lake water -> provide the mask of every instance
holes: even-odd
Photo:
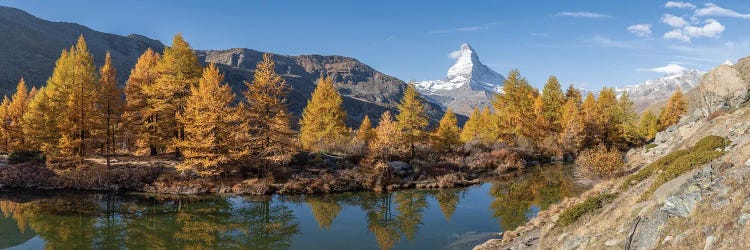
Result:
[[[443,190],[411,190],[382,194],[364,192],[319,196],[272,196],[268,197],[246,196],[162,196],[143,194],[116,194],[61,192],[39,192],[0,190],[0,249],[202,249],[468,249],[473,247],[477,238],[524,224],[540,210],[560,201],[564,197],[577,195],[582,189],[568,175],[567,167],[551,165],[536,168],[516,177],[490,181],[467,188]]]

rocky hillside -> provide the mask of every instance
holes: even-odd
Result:
[[[291,111],[296,114],[300,114],[315,87],[316,81],[320,76],[333,76],[337,88],[344,98],[344,107],[348,115],[348,126],[357,127],[364,115],[368,115],[376,121],[385,110],[389,110],[393,112],[406,87],[406,83],[394,77],[384,74],[357,60],[349,57],[312,55],[290,56],[273,54],[273,58],[276,63],[276,69],[292,87],[293,91],[289,97]],[[247,49],[238,49],[197,51],[199,61],[216,63],[226,75],[226,81],[238,92],[244,89],[244,81],[252,82],[252,76],[257,64],[262,58],[263,52]],[[433,104],[428,104],[428,114],[435,122],[442,116],[442,112],[438,106]]]
[[[15,8],[0,6],[0,34],[3,34],[0,49],[0,90],[3,94],[13,90],[21,77],[25,78],[28,85],[39,86],[44,85],[51,74],[56,60],[60,57],[61,51],[71,47],[82,33],[86,39],[90,50],[94,56],[96,65],[103,64],[106,51],[110,51],[116,68],[119,74],[118,81],[124,83],[132,67],[143,52],[149,47],[159,51],[164,50],[161,42],[138,35],[121,36],[96,31],[78,24],[63,22],[53,22],[41,19]]]
[[[722,65],[707,73],[694,91],[697,98],[693,99],[691,110],[679,123],[658,134],[652,145],[630,151],[627,155],[627,164],[632,174],[613,180],[602,182],[579,198],[569,199],[545,211],[526,225],[512,231],[506,232],[503,240],[491,240],[475,249],[750,249],[750,102],[750,57],[741,60],[733,66]],[[705,154],[697,154],[699,141],[710,136],[720,136],[732,142],[727,145],[714,149],[703,149]],[[588,211],[577,214],[582,216],[567,225],[560,225],[561,217],[570,218],[570,211]],[[591,199],[606,194],[613,199]],[[670,166],[654,170],[653,166]],[[587,208],[579,204],[590,204]]]
[[[105,51],[110,51],[118,73],[118,81],[123,85],[137,59],[148,47],[161,52],[165,46],[160,42],[138,35],[121,36],[96,31],[75,23],[53,22],[40,19],[18,9],[0,6],[0,34],[12,34],[3,37],[0,49],[0,94],[12,93],[20,77],[25,77],[27,84],[39,87],[46,83],[62,50],[68,48],[75,43],[79,35],[83,34],[98,65],[103,64]],[[315,86],[315,82],[321,75],[332,75],[336,82],[336,86],[344,97],[344,103],[348,116],[347,124],[355,128],[364,116],[368,115],[376,121],[385,110],[394,110],[402,92],[406,87],[406,83],[394,77],[384,74],[353,58],[338,56],[304,55],[300,56],[289,56],[274,54],[273,58],[277,64],[277,72],[281,72],[293,89],[288,99],[290,108],[293,114],[300,115]],[[244,88],[243,81],[251,81],[256,64],[261,60],[263,52],[247,49],[229,49],[223,50],[196,51],[201,62],[205,64],[211,62],[217,63],[226,75],[226,80],[241,98],[241,92]],[[428,112],[434,123],[443,115],[438,105],[430,104]]]

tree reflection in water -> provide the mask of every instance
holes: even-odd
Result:
[[[492,182],[490,193],[495,199],[491,204],[494,215],[499,221],[500,225],[503,230],[512,230],[524,224],[533,216],[532,205],[543,210],[567,197],[577,194],[580,190],[572,179],[566,176],[565,166],[561,165],[549,165],[533,169],[528,173],[520,176],[510,181],[502,181]]]
[[[408,190],[385,194],[363,192],[320,196],[280,196],[268,197],[246,196],[165,196],[161,195],[79,194],[60,193],[43,196],[28,192],[0,192],[0,209],[7,222],[0,221],[0,228],[13,227],[13,235],[20,235],[25,231],[36,233],[45,241],[45,248],[54,249],[285,249],[315,243],[294,241],[302,229],[296,216],[312,216],[318,225],[304,230],[328,231],[340,224],[344,227],[352,223],[337,223],[361,219],[348,213],[346,218],[339,218],[345,207],[360,210],[367,224],[360,227],[370,232],[381,249],[392,249],[402,241],[414,242],[422,239],[418,232],[425,227],[430,227],[429,234],[452,229],[435,229],[425,224],[450,222],[459,205],[471,189],[473,202],[491,202],[487,217],[496,217],[502,229],[512,229],[526,222],[533,212],[547,207],[580,191],[561,166],[545,166],[508,180],[491,182],[490,196],[486,198],[486,186],[468,189]],[[425,211],[439,209],[443,217],[437,222],[432,218],[425,220]],[[296,211],[289,207],[302,204],[309,206],[309,211]],[[16,236],[17,240],[7,244],[15,245],[29,239]],[[419,242],[419,246],[434,246],[429,243]],[[462,225],[454,219],[451,224]],[[346,235],[335,235],[345,240]]]

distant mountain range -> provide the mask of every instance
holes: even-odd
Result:
[[[7,94],[12,93],[20,77],[24,77],[28,84],[38,87],[44,85],[51,74],[55,62],[63,49],[72,47],[79,35],[83,34],[95,59],[97,65],[102,65],[106,51],[110,51],[118,74],[118,80],[123,86],[138,57],[148,48],[161,52],[165,46],[159,41],[139,35],[122,36],[100,32],[75,23],[45,21],[21,10],[14,8],[0,6],[0,34],[4,34],[0,48],[0,90]],[[363,116],[368,115],[376,121],[385,110],[395,110],[396,105],[406,87],[406,83],[394,77],[382,73],[355,59],[342,56],[305,55],[291,56],[272,54],[276,64],[276,69],[293,88],[288,98],[290,111],[296,115],[300,115],[315,86],[315,82],[320,76],[329,75],[334,77],[337,88],[344,98],[344,107],[348,115],[347,124],[353,127],[358,126]],[[226,75],[226,81],[239,94],[244,88],[244,81],[250,82],[257,63],[262,59],[263,52],[248,49],[237,48],[224,50],[196,50],[199,60],[204,64],[215,62]],[[440,118],[443,112],[438,105],[428,104],[428,114],[434,122]]]
[[[496,93],[500,93],[505,77],[480,62],[479,57],[475,50],[469,44],[462,44],[460,49],[457,54],[456,63],[448,70],[446,78],[442,80],[435,80],[418,82],[416,85],[421,94],[426,97],[429,101],[439,104],[442,108],[452,108],[454,112],[467,116],[471,113],[474,107],[478,107],[489,106]]]
[[[634,110],[639,113],[648,109],[654,105],[669,99],[672,94],[678,89],[685,93],[698,86],[705,72],[695,69],[691,69],[678,73],[670,74],[638,84],[615,88],[616,93],[619,95],[624,93],[628,93],[628,97],[633,103]],[[653,110],[657,112],[658,110]]]

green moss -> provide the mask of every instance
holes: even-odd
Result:
[[[578,204],[567,209],[561,213],[558,220],[556,224],[557,227],[561,227],[569,225],[576,221],[581,217],[593,211],[602,207],[616,198],[618,196],[615,194],[602,194],[597,196],[586,199],[584,202]]]
[[[654,148],[658,146],[657,144],[651,143],[646,145],[645,146],[646,151],[647,151]]]
[[[642,197],[643,199],[647,198],[659,187],[663,184],[697,167],[708,163],[721,156],[726,153],[722,149],[731,143],[728,139],[717,136],[708,136],[698,141],[694,146],[684,150],[676,150],[645,167],[635,174],[629,176],[621,186],[621,189],[627,189],[632,183],[637,183],[649,177],[654,173],[661,171],[652,185]]]

